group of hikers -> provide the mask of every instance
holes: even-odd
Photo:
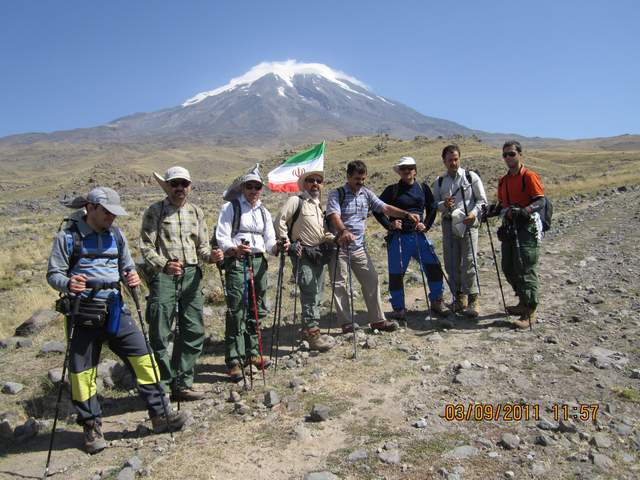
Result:
[[[57,233],[49,259],[47,281],[62,294],[57,307],[66,315],[70,386],[78,421],[83,426],[85,451],[95,454],[106,447],[101,425],[102,414],[96,391],[97,370],[102,343],[107,344],[134,373],[140,395],[146,403],[154,432],[180,430],[189,417],[185,411],[171,407],[169,400],[180,402],[202,399],[203,393],[193,388],[195,366],[204,346],[202,263],[216,264],[220,270],[227,307],[225,322],[225,361],[231,381],[243,381],[246,369],[258,368],[263,372],[271,363],[263,351],[261,327],[266,317],[268,255],[280,257],[275,305],[276,317],[282,308],[283,271],[286,255],[292,260],[295,289],[299,291],[303,336],[310,350],[325,352],[334,344],[319,331],[326,266],[331,280],[330,314],[334,305],[343,334],[360,329],[354,318],[352,275],[359,281],[371,330],[394,331],[406,317],[403,278],[412,257],[417,260],[421,271],[429,315],[451,318],[455,313],[476,320],[480,312],[477,257],[479,226],[490,216],[501,216],[502,224],[498,231],[502,249],[502,271],[518,298],[518,305],[506,307],[509,314],[519,316],[513,326],[524,329],[535,323],[538,300],[538,278],[536,272],[545,201],[543,188],[538,176],[523,164],[522,146],[515,140],[503,144],[502,155],[508,171],[498,182],[498,204],[489,205],[480,175],[461,167],[460,147],[448,144],[441,153],[446,171],[431,184],[419,182],[415,159],[403,156],[392,168],[399,176],[398,182],[388,186],[379,197],[366,187],[367,165],[359,160],[348,162],[345,185],[330,191],[323,210],[324,171],[304,171],[298,178],[299,195],[291,196],[273,218],[260,199],[265,185],[257,168],[242,176],[227,189],[214,233],[210,236],[203,210],[189,201],[193,178],[185,168],[173,166],[163,176],[153,173],[167,196],[148,207],[143,216],[138,247],[145,263],[139,275],[122,232],[112,224],[117,216],[127,215],[116,191],[99,186],[71,203],[82,212]],[[387,232],[389,289],[393,312],[385,316],[377,271],[365,245],[366,223],[370,210]],[[439,211],[441,215],[444,269],[427,234]],[[121,283],[133,292],[140,323],[140,330],[123,303]],[[137,294],[143,275],[149,290],[144,323]],[[448,283],[452,303],[445,304],[443,279]]]

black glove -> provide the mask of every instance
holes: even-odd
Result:
[[[528,220],[530,217],[530,213],[525,209],[517,207],[510,207],[512,219],[517,220],[515,219]]]
[[[500,204],[492,204],[487,207],[486,205],[483,205],[482,210],[483,216],[486,218],[490,218],[495,217],[500,215],[502,209]]]
[[[297,251],[300,247],[300,245],[301,245],[299,240],[297,240],[291,244],[289,248],[288,253],[290,257],[297,258],[298,256]]]

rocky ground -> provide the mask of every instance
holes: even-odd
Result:
[[[199,368],[196,388],[208,393],[204,401],[181,406],[193,412],[193,422],[171,442],[170,435],[149,435],[150,424],[140,402],[126,390],[126,373],[108,361],[101,368],[105,413],[104,426],[111,448],[93,457],[80,451],[81,429],[72,423],[69,406],[65,403],[53,454],[52,472],[56,478],[85,479],[128,478],[301,479],[333,479],[638,478],[640,449],[640,311],[638,271],[640,267],[640,189],[629,188],[574,198],[559,205],[554,225],[541,248],[542,305],[533,331],[514,331],[505,320],[485,229],[481,236],[482,315],[477,323],[454,318],[449,328],[425,318],[422,285],[414,281],[408,289],[411,310],[406,327],[391,334],[365,331],[357,336],[358,354],[354,360],[352,339],[335,333],[336,348],[319,356],[303,350],[290,354],[293,326],[284,329],[277,374],[269,370],[264,388],[258,371],[254,376],[254,389],[247,391],[226,381],[219,342],[211,338]],[[45,373],[63,362],[51,325],[39,333],[6,341],[1,367],[3,415],[0,430],[3,441],[0,478],[41,478],[45,461],[55,395],[55,371],[47,381]],[[20,373],[29,364],[35,365],[28,374]],[[220,306],[206,313],[218,317]],[[507,303],[515,298],[507,290]]]

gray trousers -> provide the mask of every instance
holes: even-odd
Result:
[[[368,313],[368,319],[370,323],[386,320],[383,311],[378,276],[373,263],[365,248],[361,248],[351,252],[351,260],[352,278],[360,283],[362,294],[366,304]],[[341,248],[340,251],[335,279],[334,301],[338,319],[341,324],[350,323],[350,304],[347,262],[348,257],[345,249]],[[334,277],[335,255],[329,264],[331,281]]]
[[[469,233],[465,234],[464,238],[460,238],[453,234],[452,229],[452,223],[450,219],[442,219],[444,265],[450,282],[451,288],[455,293],[470,294],[478,294],[478,287],[476,282],[474,266],[474,259],[469,238]],[[478,227],[471,227],[466,231],[471,233],[471,240],[473,243],[473,251],[477,256],[478,248]]]

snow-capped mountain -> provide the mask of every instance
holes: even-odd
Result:
[[[262,145],[284,143],[294,144],[355,135],[366,135],[384,132],[396,137],[410,138],[416,135],[430,136],[480,133],[450,121],[425,116],[408,107],[374,93],[361,81],[322,64],[290,61],[262,63],[223,86],[200,93],[188,99],[180,106],[150,113],[140,113],[121,118],[100,127],[42,134],[29,134],[4,138],[29,142],[35,140],[93,140],[132,141],[154,138],[174,139],[193,138],[215,143],[235,145]]]

